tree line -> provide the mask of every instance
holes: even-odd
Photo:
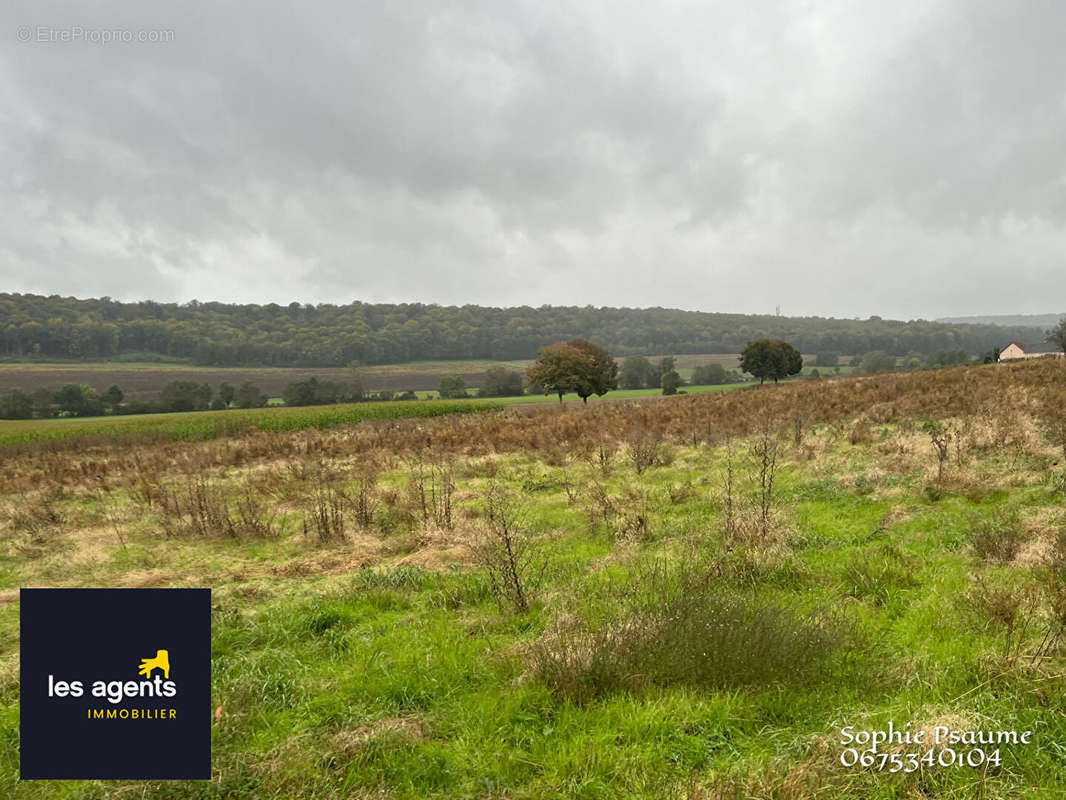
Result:
[[[0,393],[0,419],[44,419],[62,417],[75,417],[258,408],[268,405],[269,397],[253,382],[243,382],[237,386],[224,382],[215,389],[207,383],[185,380],[166,383],[154,401],[129,401],[120,387],[113,385],[103,392],[84,385],[69,384],[57,389],[41,388],[30,392],[14,388]],[[371,401],[418,400],[419,396],[412,389],[401,393],[366,390],[358,367],[352,366],[348,380],[330,381],[313,377],[288,383],[282,394],[281,401],[287,406],[304,406]],[[517,396],[544,393],[539,383],[528,383],[522,372],[501,366],[486,369],[481,388],[474,390],[467,389],[463,376],[442,376],[437,394],[444,400],[475,396],[484,398]],[[629,368],[642,363],[648,364],[644,382],[637,386],[625,382],[622,388],[659,388],[661,375],[666,375],[662,385],[666,394],[674,393],[683,382],[673,368],[674,358],[665,358],[652,367],[642,356],[625,361]],[[722,383],[742,379],[737,373],[728,374],[718,365],[696,368],[692,383]]]
[[[850,355],[882,350],[896,356],[960,349],[973,356],[1012,340],[1042,342],[1044,333],[1034,328],[884,320],[878,317],[862,320],[698,312],[658,308],[643,309],[552,306],[503,308],[414,304],[258,304],[119,302],[106,297],[95,299],[0,293],[0,357],[19,359],[129,360],[174,361],[214,366],[336,367],[353,362],[380,364],[427,360],[509,360],[533,358],[545,341],[593,340],[617,356],[657,353],[737,353],[750,341],[763,338],[786,340],[802,352],[834,351]]]

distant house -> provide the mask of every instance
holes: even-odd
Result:
[[[1005,361],[1038,358],[1047,356],[1054,357],[1061,357],[1065,354],[1054,345],[1045,343],[1029,346],[1024,343],[1015,341],[1011,343],[1000,352],[999,361]]]

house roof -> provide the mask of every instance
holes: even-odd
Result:
[[[1006,347],[1010,347],[1011,345],[1016,346],[1024,352],[1027,350],[1025,343],[1015,341],[1011,341]]]
[[[1032,354],[1038,354],[1058,352],[1062,349],[1056,345],[1051,343],[1042,343],[1028,348],[1025,352]]]

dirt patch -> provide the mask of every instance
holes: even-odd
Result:
[[[416,566],[430,571],[441,572],[446,570],[453,564],[468,565],[472,563],[472,556],[469,548],[463,545],[457,545],[441,549],[433,547],[426,548],[407,555],[397,561],[397,565]]]
[[[428,727],[422,719],[412,716],[383,718],[359,727],[339,731],[330,738],[331,747],[340,752],[349,753],[359,749],[369,741],[386,736],[393,736],[414,741],[425,739],[429,734]]]
[[[87,528],[77,529],[69,533],[66,538],[72,545],[74,551],[64,555],[64,561],[73,566],[93,566],[105,563],[109,560],[114,552],[122,546],[114,527],[110,526],[98,526]]]
[[[1014,563],[1022,567],[1047,566],[1053,561],[1053,546],[1047,539],[1038,538],[1029,541],[1022,546],[1014,559]]]
[[[129,588],[151,588],[174,582],[182,577],[179,574],[171,571],[155,569],[156,570],[140,570],[129,572],[122,576],[120,585]]]

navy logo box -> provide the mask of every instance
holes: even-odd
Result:
[[[20,614],[21,661],[20,666],[20,775],[22,779],[211,779],[211,589],[21,589]]]

